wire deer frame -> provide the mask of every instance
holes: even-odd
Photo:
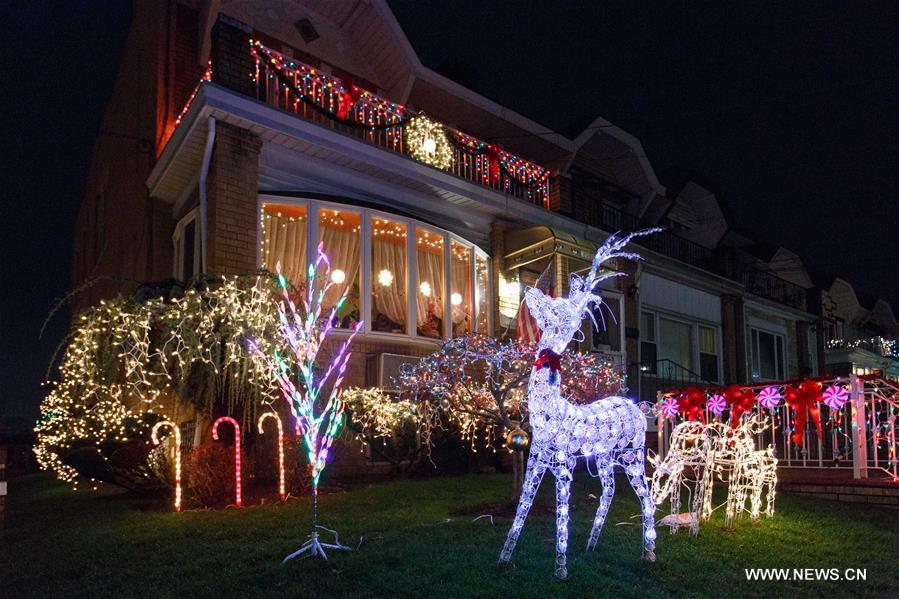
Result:
[[[567,578],[567,554],[570,486],[577,459],[583,458],[595,464],[596,472],[591,474],[601,479],[603,490],[587,545],[588,550],[595,547],[614,494],[613,469],[617,465],[623,468],[642,506],[644,557],[653,562],[656,533],[654,526],[655,504],[651,501],[644,469],[646,416],[632,400],[622,397],[607,397],[587,405],[574,405],[561,395],[560,356],[580,329],[585,314],[589,315],[598,328],[590,307],[602,307],[602,298],[595,292],[600,282],[625,273],[600,273],[600,267],[607,261],[618,258],[640,260],[640,255],[621,251],[633,238],[654,233],[661,229],[648,229],[623,236],[613,235],[598,249],[586,278],[571,275],[569,297],[550,297],[533,287],[525,292],[525,301],[541,332],[535,361],[528,384],[528,406],[533,437],[525,478],[515,518],[500,556],[500,563],[509,562],[527,516],[545,472],[550,469],[556,480],[556,516],[557,528],[555,574],[561,579]]]

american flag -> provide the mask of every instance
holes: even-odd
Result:
[[[534,319],[531,315],[526,302],[522,299],[515,319],[517,339],[521,342],[532,344],[536,344],[540,336],[540,331]],[[554,297],[555,293],[555,258],[551,257],[548,266],[538,278],[534,285],[534,287],[550,297]]]

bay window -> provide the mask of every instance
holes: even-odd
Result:
[[[446,232],[408,218],[359,207],[312,200],[297,200],[270,197],[262,197],[260,212],[259,264],[274,273],[276,263],[280,262],[283,274],[298,288],[304,287],[308,262],[313,259],[315,246],[320,241],[330,262],[332,286],[322,303],[327,310],[346,290],[347,300],[337,313],[336,326],[349,329],[362,317],[364,333],[408,335],[438,340],[475,331],[490,335],[491,317],[490,263],[485,253],[475,246]],[[325,281],[317,280],[314,285],[322,285]]]
[[[372,217],[370,231],[372,252],[371,257],[371,282],[372,291],[371,330],[383,332],[404,334],[406,330],[406,316],[408,304],[406,291],[407,287],[407,225],[386,218]]]

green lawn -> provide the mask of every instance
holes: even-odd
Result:
[[[637,504],[630,489],[622,480],[596,552],[586,553],[584,547],[596,504],[586,497],[599,486],[580,472],[573,493],[568,582],[553,578],[554,517],[548,511],[531,515],[509,569],[495,565],[511,519],[471,521],[479,506],[495,504],[508,498],[510,482],[506,475],[474,475],[383,483],[321,497],[320,512],[323,522],[339,529],[342,541],[359,549],[332,555],[330,562],[297,560],[281,565],[281,557],[300,546],[308,532],[309,502],[304,499],[252,508],[173,513],[148,510],[129,496],[113,491],[75,493],[44,475],[27,477],[10,483],[5,533],[0,539],[0,595],[52,597],[70,596],[223,597],[241,596],[454,597],[569,596],[573,597],[710,595],[898,596],[899,513],[783,495],[778,497],[776,517],[754,524],[744,519],[732,530],[725,529],[720,514],[693,539],[683,531],[673,536],[660,528],[656,563],[641,562]],[[867,582],[746,582],[744,567],[831,568],[867,568]],[[542,490],[546,502],[552,487],[547,479]]]

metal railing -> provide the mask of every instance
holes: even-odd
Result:
[[[801,310],[806,310],[806,290],[797,284],[787,281],[768,271],[747,270],[742,273],[742,281],[748,291],[755,294]]]

